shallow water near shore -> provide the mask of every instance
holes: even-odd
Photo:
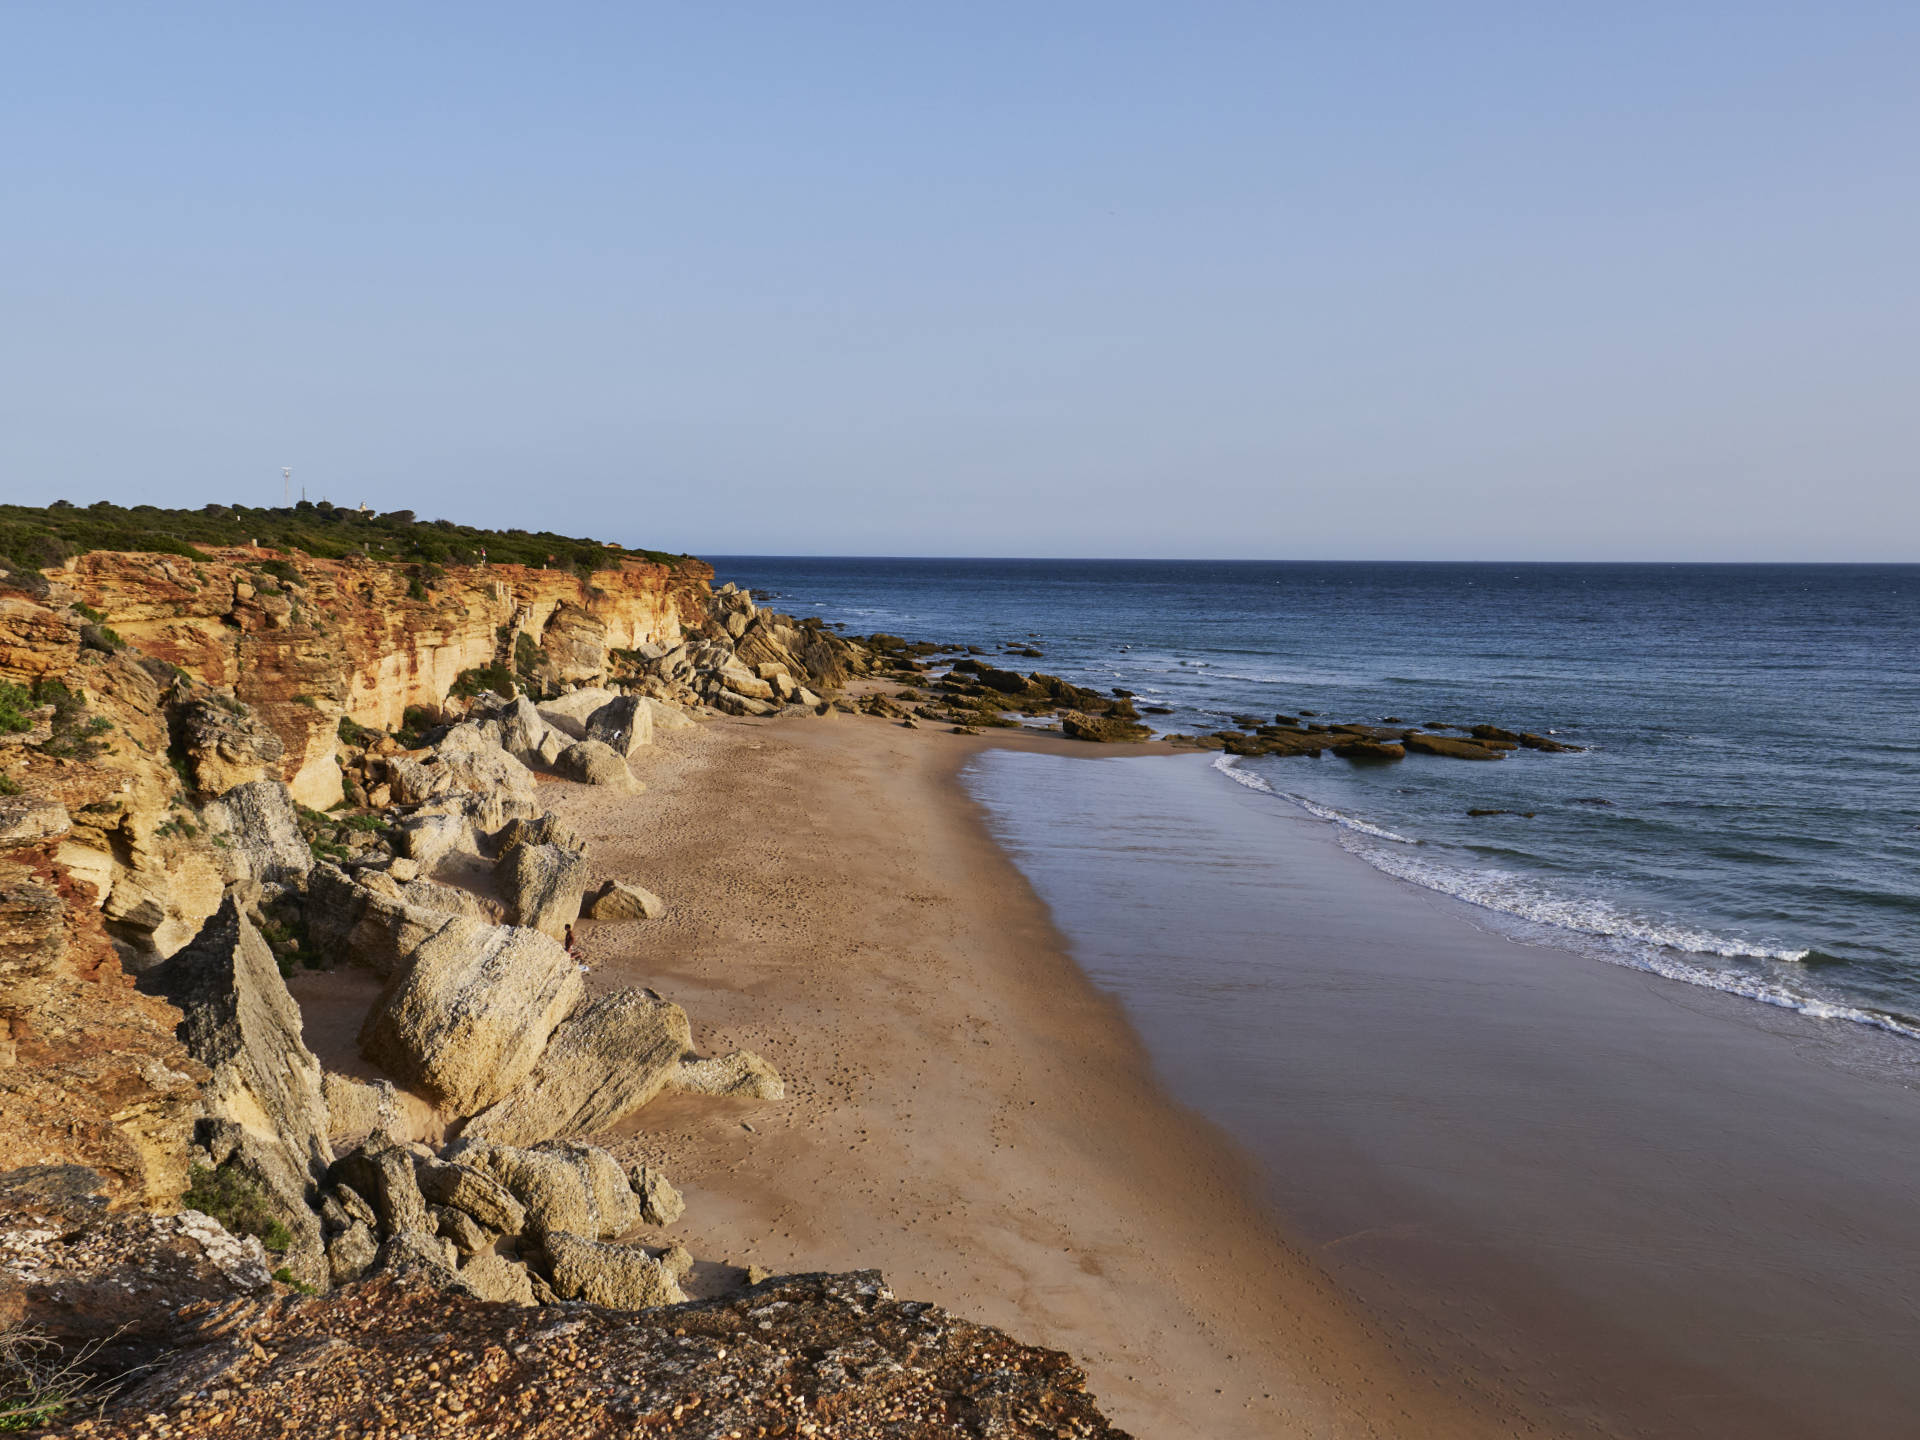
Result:
[[[1361,767],[1333,759],[1263,758],[1235,762],[1228,778],[1294,803],[1330,824],[1348,850],[1397,879],[1461,899],[1512,934],[1817,1016],[1920,1038],[1920,566],[1445,565],[1439,564],[813,559],[719,558],[718,578],[747,584],[777,606],[865,630],[984,645],[1005,664],[1134,692],[1159,730],[1209,731],[1280,713],[1336,720],[1485,723],[1550,733],[1588,748],[1580,755],[1517,754],[1492,765],[1413,756],[1396,765]],[[1042,650],[1040,658],[1004,653],[1014,643]]]
[[[1596,1435],[1800,1437],[1907,1434],[1920,1397],[1910,1340],[1920,1322],[1920,1228],[1910,1199],[1920,1185],[1920,1108],[1902,1038],[1765,1006],[1499,933],[1477,909],[1376,873],[1334,843],[1334,827],[1268,794],[1231,783],[1207,755],[1094,762],[1066,755],[984,751],[962,773],[995,836],[1037,888],[1091,979],[1121,999],[1173,1095],[1222,1126],[1256,1157],[1285,1228],[1443,1373],[1506,1395],[1549,1429]]]

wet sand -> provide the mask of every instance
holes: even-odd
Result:
[[[789,1098],[773,1104],[670,1097],[635,1116],[615,1148],[660,1161],[688,1197],[688,1217],[676,1228],[708,1283],[750,1263],[781,1271],[879,1267],[900,1296],[928,1300],[1076,1356],[1108,1414],[1143,1437],[1540,1435],[1501,1394],[1418,1354],[1398,1326],[1351,1305],[1316,1263],[1287,1246],[1258,1199],[1261,1179],[1214,1126],[1168,1099],[1125,1013],[1072,963],[1045,907],[988,832],[954,777],[965,758],[994,743],[1089,750],[1032,737],[964,737],[843,715],[824,720],[722,721],[671,735],[635,761],[650,790],[637,799],[555,784],[542,797],[586,838],[597,874],[632,879],[666,898],[662,921],[580,927],[595,987],[646,984],[688,1008],[702,1050],[756,1049],[782,1070]]]
[[[1920,1434],[1920,1209],[1920,1113],[1915,1046],[1843,1022],[1823,1021],[1488,932],[1460,902],[1389,879],[1338,847],[1332,826],[1211,772],[1209,756],[1090,765],[1053,757],[987,755],[967,776],[1096,983],[1124,998],[1169,1089],[1219,1121],[1261,1161],[1276,1212],[1349,1293],[1396,1321],[1438,1372],[1472,1379],[1546,1423],[1588,1435],[1776,1440]]]

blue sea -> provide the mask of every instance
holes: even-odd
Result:
[[[865,632],[1044,652],[1000,662],[1094,687],[1131,689],[1159,731],[1236,729],[1232,716],[1316,713],[1325,722],[1491,723],[1585,746],[1579,754],[1516,753],[1492,764],[1413,755],[1394,765],[1357,766],[1336,758],[1216,758],[1217,780],[1321,818],[1344,847],[1400,881],[1459,898],[1489,927],[1764,1002],[1920,1039],[1920,566],[1635,565],[871,559],[720,557],[715,570],[773,607]]]

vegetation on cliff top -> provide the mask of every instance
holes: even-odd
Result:
[[[258,545],[323,558],[357,556],[427,565],[489,563],[552,567],[589,573],[631,556],[672,567],[687,558],[650,550],[617,548],[594,540],[521,530],[487,530],[443,520],[421,521],[411,511],[369,512],[303,500],[295,506],[269,509],[211,504],[194,511],[142,505],[126,508],[102,501],[82,508],[60,500],[47,507],[0,505],[0,569],[43,569],[89,551],[157,552],[204,558],[199,546]]]

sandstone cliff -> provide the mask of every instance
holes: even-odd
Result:
[[[685,627],[703,620],[712,570],[696,560],[667,565],[632,560],[584,579],[574,572],[515,566],[410,567],[372,560],[290,558],[266,549],[235,547],[209,551],[205,561],[165,554],[88,552],[49,574],[52,604],[79,602],[100,616],[100,623],[146,655],[169,662],[211,686],[230,687],[237,699],[260,716],[285,747],[278,773],[299,803],[322,810],[343,798],[334,747],[340,718],[383,730],[400,725],[408,707],[436,707],[464,673],[512,663],[532,646],[538,663],[557,684],[590,683],[606,676],[617,651],[677,643]],[[51,658],[51,630],[23,631],[24,616],[0,635],[0,667],[12,648]]]

